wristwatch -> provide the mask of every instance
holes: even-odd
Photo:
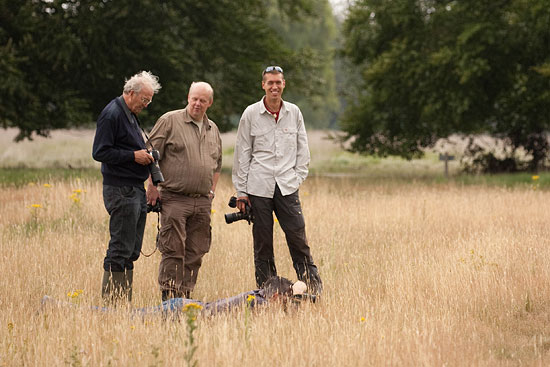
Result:
[[[209,193],[213,198],[215,195],[214,191],[212,190],[210,190]]]

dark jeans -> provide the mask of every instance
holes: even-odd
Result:
[[[268,198],[249,195],[254,216],[253,229],[255,273],[257,286],[262,287],[263,283],[271,276],[277,275],[274,257],[273,244],[273,212],[274,212],[284,232],[289,250],[298,279],[308,282],[310,279],[320,287],[321,281],[317,268],[314,264],[306,236],[304,218],[302,212],[298,191],[286,196],[282,195],[278,186],[276,186],[273,198]]]
[[[140,254],[147,215],[145,190],[144,187],[103,185],[103,194],[104,204],[110,216],[109,230],[111,237],[104,262],[104,270],[114,272],[123,272],[134,268],[133,262],[137,260]]]

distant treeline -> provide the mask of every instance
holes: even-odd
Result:
[[[0,73],[3,77],[0,87],[0,125],[6,127],[17,127],[21,130],[18,139],[28,138],[34,133],[45,135],[52,129],[72,127],[92,123],[108,101],[121,93],[124,80],[140,70],[149,70],[159,76],[163,88],[140,119],[146,127],[150,127],[163,112],[185,106],[188,87],[192,81],[203,80],[212,84],[215,91],[215,102],[208,114],[224,130],[231,129],[246,106],[262,97],[261,72],[267,66],[275,64],[284,67],[289,98],[297,98],[304,104],[311,126],[326,127],[334,120],[337,106],[332,65],[335,31],[331,8],[327,0],[249,0],[245,1],[219,0],[186,1],[174,0],[36,0],[0,0]]]

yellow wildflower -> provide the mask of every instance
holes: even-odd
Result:
[[[190,310],[191,309],[201,310],[203,308],[202,306],[195,303],[188,303],[190,304],[186,304],[183,308],[183,311],[186,312]]]
[[[78,204],[79,202],[80,204],[80,197],[76,194],[72,194],[68,197],[73,200],[73,202]]]
[[[536,175],[533,175],[532,178],[533,181],[539,180],[540,176]]]
[[[78,297],[84,292],[81,290],[76,290],[78,291],[68,292],[67,295],[69,298],[73,298],[73,299]]]
[[[46,183],[42,185],[44,186],[43,187],[47,188],[51,188],[53,186],[50,184]]]
[[[366,321],[365,317],[361,317],[360,320],[361,324],[362,323]]]
[[[42,205],[40,204],[32,204],[31,207],[34,208],[42,208]]]
[[[247,300],[248,303],[251,303],[254,299],[255,301],[255,296],[253,295],[248,295]]]
[[[216,212],[216,210],[215,209],[211,209],[211,214],[217,213]]]

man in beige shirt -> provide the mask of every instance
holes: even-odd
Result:
[[[222,154],[221,138],[216,124],[207,117],[206,112],[213,102],[213,89],[207,82],[193,82],[190,88],[186,108],[168,112],[159,118],[150,134],[150,141],[153,147],[159,151],[159,165],[165,181],[159,184],[160,193],[150,180],[147,191],[147,202],[154,205],[159,198],[162,204],[161,217],[161,226],[158,243],[158,248],[162,255],[158,277],[163,301],[178,297],[189,298],[196,284],[198,272],[202,262],[202,257],[210,250],[211,236],[210,218],[212,201],[221,170]]]

